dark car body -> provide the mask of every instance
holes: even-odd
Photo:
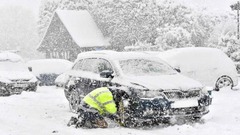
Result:
[[[101,87],[108,87],[118,92],[115,93],[123,93],[129,96],[126,98],[122,98],[117,102],[118,109],[118,113],[122,123],[126,126],[129,126],[136,122],[157,121],[161,121],[166,118],[170,118],[174,116],[185,116],[197,118],[200,118],[209,112],[208,107],[211,103],[210,91],[208,91],[197,81],[181,75],[174,70],[166,63],[160,59],[143,53],[129,52],[99,51],[94,52],[88,52],[79,54],[78,58],[73,65],[72,69],[66,73],[70,77],[65,88],[65,95],[69,102],[70,108],[73,112],[75,112],[79,103],[80,103],[82,98],[94,89]]]
[[[50,86],[55,85],[55,80],[58,76],[60,74],[50,73],[41,73],[41,75],[40,73],[38,77],[37,75],[37,79],[39,80],[39,85],[42,86]]]

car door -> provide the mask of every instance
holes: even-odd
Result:
[[[95,68],[96,74],[98,74],[98,77],[96,81],[97,82],[96,86],[99,87],[106,87],[110,85],[112,85],[111,80],[110,82],[111,78],[104,78],[100,77],[100,73],[104,71],[110,71],[114,72],[113,67],[109,61],[105,59],[99,58]]]
[[[92,75],[94,63],[96,63],[97,58],[85,58],[87,59],[82,59],[77,62],[76,63],[73,67],[71,71],[68,73],[70,78],[68,83],[68,87],[75,87],[75,89],[78,89],[79,93],[81,93],[82,96],[85,96],[88,92],[89,94],[90,89],[94,89],[92,87],[92,79],[94,75]]]
[[[81,77],[78,73],[81,69],[82,64],[83,60],[81,59],[77,61],[69,71],[65,72],[66,78],[69,78],[66,80],[66,84],[64,90],[66,98],[69,100],[69,98],[72,92],[75,90],[80,93],[77,95],[83,95],[81,89],[83,88],[80,88],[79,84],[77,82],[78,78],[82,78]]]
[[[90,92],[94,89],[101,87],[105,87],[109,85],[110,83],[110,78],[104,78],[100,77],[100,73],[105,70],[113,71],[113,69],[110,63],[110,62],[105,59],[97,58],[93,58],[89,59],[85,59],[83,64],[82,69],[84,72],[84,87],[86,94]]]
[[[84,95],[88,94],[89,92],[95,88],[94,85],[94,81],[96,77],[96,75],[94,73],[94,67],[96,66],[97,58],[87,58],[86,60],[85,58],[82,64],[81,70],[81,74],[80,78],[78,78],[80,81],[80,86],[82,89],[84,93]]]

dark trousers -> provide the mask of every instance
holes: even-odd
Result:
[[[77,121],[76,127],[80,127],[93,128],[98,128],[98,121],[104,120],[104,119],[99,113],[96,109],[92,108],[86,104],[84,103],[83,103],[78,110],[78,123]]]

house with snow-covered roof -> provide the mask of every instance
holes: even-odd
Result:
[[[76,59],[78,54],[81,52],[89,51],[93,50],[106,49],[106,48],[109,44],[105,39],[99,28],[97,26],[90,14],[87,10],[82,10],[78,11],[72,10],[57,10],[53,16],[48,28],[43,38],[40,43],[39,48],[38,46],[37,50],[46,54],[46,58],[58,58],[70,60],[72,61]]]

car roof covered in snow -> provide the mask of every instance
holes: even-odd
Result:
[[[233,62],[224,52],[220,50],[215,48],[199,47],[187,47],[185,48],[181,48],[173,49],[166,51],[157,53],[157,55],[155,52],[155,55],[164,60],[174,67],[178,66],[182,68],[184,70],[202,70],[207,69],[210,67],[217,67],[223,69],[235,69],[235,66]]]
[[[210,58],[205,56],[209,56],[217,58],[223,57],[226,58],[226,55],[220,50],[215,48],[199,47],[187,47],[185,48],[177,48],[161,52],[154,54],[156,55],[163,59],[167,59],[168,60],[172,58],[176,60],[176,61],[184,59],[199,60],[210,60],[208,59]]]
[[[196,52],[203,53],[210,53],[208,52],[212,53],[213,52],[218,53],[222,53],[222,51],[216,48],[201,47],[187,47],[183,48],[176,48],[162,52],[164,53],[167,52],[165,53],[171,54],[172,52],[172,54],[176,53],[174,54],[179,53],[187,53],[191,52],[196,53]]]
[[[4,61],[17,62],[23,61],[22,57],[14,53],[5,51],[4,52],[0,52],[0,61]]]
[[[42,73],[51,73],[60,74],[70,69],[73,63],[67,60],[63,59],[39,59],[37,60],[31,60],[27,62],[28,67],[32,67],[33,73],[36,75],[38,75]]]
[[[160,60],[162,59],[158,58],[155,56],[150,55],[144,52],[120,52],[109,50],[102,50],[100,51],[94,51],[84,52],[79,54],[77,59],[90,58],[96,57],[97,58],[102,58],[114,60],[118,60],[131,59],[144,58],[153,60],[155,59]]]

